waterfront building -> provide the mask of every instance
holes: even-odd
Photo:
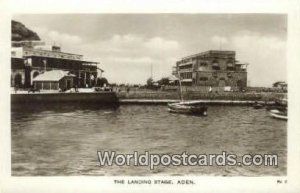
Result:
[[[192,55],[185,57],[180,60],[176,62],[176,66],[174,66],[172,74],[180,78],[183,85],[194,86],[201,86],[222,87],[226,87],[237,88],[242,89],[247,86],[247,64],[243,64],[236,60],[236,55],[235,51],[215,50],[208,51]]]
[[[74,81],[74,85],[78,87],[90,87],[95,86],[97,82],[97,78],[101,77],[104,71],[98,67],[99,62],[90,61],[83,59],[83,55],[76,54],[70,53],[62,52],[60,46],[50,46],[46,45],[42,42],[36,41],[24,41],[20,42],[12,42],[11,61],[11,87],[28,88],[34,86],[33,83],[34,78],[48,71],[57,70],[67,71],[71,74],[75,75]]]
[[[288,86],[286,82],[284,81],[278,81],[274,83],[273,82],[273,87],[279,89],[287,91],[287,86]]]
[[[50,70],[52,71],[47,71],[39,75],[33,79],[33,83],[34,87],[35,88],[39,90],[66,90],[71,88],[74,87],[74,81],[76,76],[67,71],[59,70]]]

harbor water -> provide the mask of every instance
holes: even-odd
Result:
[[[271,118],[265,109],[254,109],[248,106],[208,106],[208,117],[203,117],[169,113],[166,105],[132,105],[110,106],[81,105],[59,104],[61,105],[35,106],[13,105],[11,113],[11,128],[12,176],[73,176],[84,175],[101,176],[122,175],[135,176],[158,175],[231,176],[270,176],[287,175],[287,122]],[[183,152],[198,154],[210,154],[215,153],[220,154],[224,151],[236,154],[240,156],[244,154],[278,154],[278,166],[158,166],[152,170],[146,166],[99,166],[97,152],[106,150],[121,153],[145,152],[163,154],[179,154]]]

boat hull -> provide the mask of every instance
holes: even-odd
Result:
[[[169,112],[173,113],[190,114],[196,115],[207,116],[207,107],[205,106],[196,106],[186,105],[178,103],[176,104],[170,104],[168,105],[169,109]]]
[[[271,117],[278,119],[284,120],[288,120],[288,117],[286,112],[284,111],[285,112],[275,109],[274,109],[269,112]]]

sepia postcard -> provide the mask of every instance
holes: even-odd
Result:
[[[77,1],[72,5],[65,1],[44,4],[31,0],[28,4],[3,1],[3,20],[1,24],[1,127],[1,193],[20,192],[99,192],[103,191],[118,192],[146,191],[167,192],[171,191],[240,192],[300,192],[299,173],[300,138],[299,119],[300,110],[299,97],[300,28],[299,1],[241,2],[198,1],[180,2],[137,2],[133,4],[114,1],[107,3],[103,1],[87,3]]]

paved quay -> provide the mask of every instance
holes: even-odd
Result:
[[[272,105],[276,102],[272,101],[260,101],[248,100],[244,101],[240,100],[188,100],[184,102],[186,102],[191,104],[204,103],[208,104],[231,105],[250,105],[255,103],[256,102],[262,104],[268,105]],[[122,104],[164,104],[178,102],[181,100],[165,99],[119,99],[119,103]]]

